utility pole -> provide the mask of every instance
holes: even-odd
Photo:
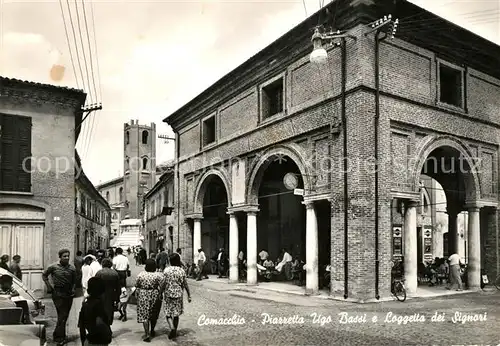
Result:
[[[87,112],[83,118],[82,119],[80,123],[75,129],[76,132],[80,127],[81,127],[83,123],[91,113],[91,112],[99,110],[102,110],[102,103],[98,103],[100,104],[92,104],[86,107],[83,107],[81,110],[82,114],[83,113]]]

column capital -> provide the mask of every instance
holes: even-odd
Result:
[[[304,201],[303,200],[302,204],[305,205],[306,209],[313,209],[314,207],[314,201],[308,200]]]
[[[201,221],[203,218],[203,214],[199,213],[195,213],[191,214],[187,214],[185,217],[185,219],[190,219],[194,221]]]
[[[494,208],[498,209],[499,207],[498,203],[493,201],[483,200],[466,200],[465,205],[465,206],[467,209],[472,208]]]
[[[253,211],[258,212],[259,210],[259,205],[247,204],[242,204],[240,205],[234,205],[230,207],[227,208],[227,214],[229,214],[237,212],[246,212]]]
[[[405,203],[405,208],[415,208],[419,205],[418,201],[412,200],[407,200],[403,203]]]
[[[477,206],[467,206],[467,212],[479,212],[481,208]]]

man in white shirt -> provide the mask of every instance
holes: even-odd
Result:
[[[450,283],[447,289],[453,289],[456,285],[458,286],[456,290],[458,291],[462,291],[462,284],[460,272],[460,267],[461,263],[460,256],[456,253],[454,253],[448,258],[450,271],[449,278],[450,276]]]
[[[282,250],[283,256],[282,261],[276,266],[276,270],[280,272],[281,272],[284,266],[288,263],[293,261],[293,260],[292,256],[288,253],[286,249],[284,249]]]
[[[123,255],[123,249],[121,248],[117,248],[116,251],[116,255],[113,259],[113,267],[117,272],[120,278],[120,283],[121,287],[126,287],[126,283],[127,273],[130,267],[129,265],[129,261],[127,257]]]
[[[206,258],[205,254],[202,248],[201,248],[199,249],[198,250],[198,255],[197,262],[199,270],[198,274],[197,281],[201,281],[202,279],[202,274],[206,280],[208,277],[205,272],[204,269]]]

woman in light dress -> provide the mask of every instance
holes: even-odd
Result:
[[[165,268],[164,272],[165,278],[164,300],[165,304],[165,314],[171,330],[169,334],[169,339],[175,339],[177,335],[177,330],[179,323],[179,318],[183,313],[183,291],[186,290],[187,294],[188,302],[191,302],[191,297],[188,285],[186,272],[182,267],[181,260],[179,254],[173,253],[170,257],[170,267]],[[173,322],[173,327],[171,323],[171,322]]]
[[[137,319],[138,323],[142,323],[145,333],[142,341],[150,342],[151,338],[155,336],[155,329],[161,307],[161,297],[163,292],[165,281],[164,275],[160,272],[156,272],[156,262],[152,259],[147,259],[145,262],[145,271],[141,272],[137,277],[135,286],[136,290],[135,294],[137,298]]]

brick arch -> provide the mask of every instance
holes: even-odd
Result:
[[[480,200],[480,180],[478,174],[475,169],[475,164],[473,158],[473,154],[465,143],[456,137],[448,135],[442,135],[440,136],[431,136],[423,141],[416,149],[416,161],[412,168],[413,182],[413,189],[417,190],[419,186],[420,177],[422,169],[429,155],[436,149],[440,147],[450,147],[458,151],[463,156],[472,171],[464,175],[467,197],[473,200]]]
[[[205,172],[198,180],[195,191],[194,198],[194,212],[198,214],[203,214],[203,202],[205,195],[206,190],[209,184],[211,179],[215,176],[219,177],[222,181],[226,190],[227,195],[228,207],[231,205],[231,194],[230,196],[231,188],[230,181],[228,177],[227,173],[220,169],[216,168],[212,168]]]
[[[304,189],[306,194],[313,189],[310,180],[311,174],[306,161],[301,153],[301,151],[297,145],[293,144],[288,145],[283,145],[271,148],[260,155],[259,160],[252,166],[247,183],[246,192],[246,199],[248,204],[257,205],[258,203],[258,194],[264,173],[271,163],[277,158],[285,156],[290,158],[298,167],[304,183]]]

